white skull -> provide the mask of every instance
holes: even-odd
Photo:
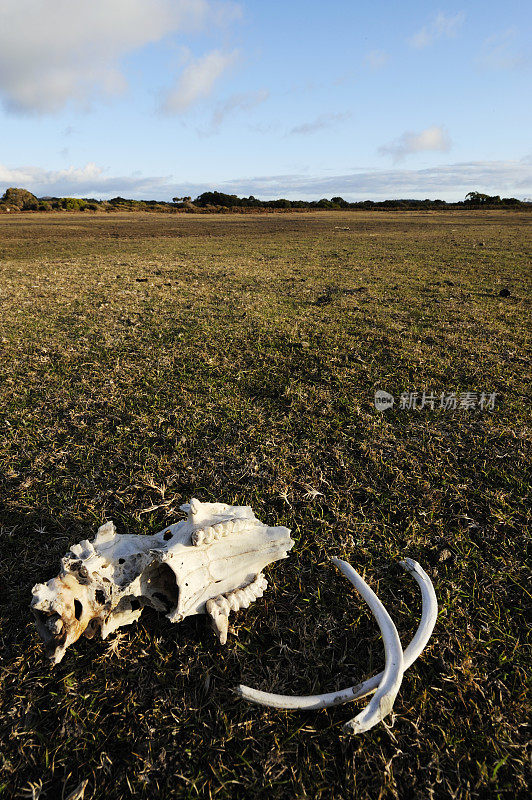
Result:
[[[86,540],[72,547],[63,559],[60,575],[44,584],[33,586],[31,607],[48,656],[54,664],[59,663],[68,647],[83,634],[90,639],[99,629],[103,638],[119,627],[137,621],[146,605],[162,612],[173,622],[179,622],[189,615],[208,613],[221,643],[226,643],[229,611],[245,607],[262,594],[268,583],[261,572],[268,564],[286,557],[294,543],[287,527],[267,527],[255,517],[250,507],[228,505],[221,503],[203,503],[193,499],[180,508],[187,513],[187,519],[170,526],[153,536],[118,534],[112,521],[100,527],[93,542]]]

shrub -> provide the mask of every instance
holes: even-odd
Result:
[[[85,209],[86,205],[85,201],[77,198],[67,197],[61,199],[61,205],[63,209],[70,211],[82,211]]]
[[[20,210],[27,208],[27,204],[31,204],[35,203],[38,208],[38,201],[35,195],[24,189],[9,187],[6,191],[1,199],[8,207],[16,208]]]

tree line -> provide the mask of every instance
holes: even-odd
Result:
[[[175,204],[184,206],[191,205],[201,208],[207,208],[211,207],[235,209],[239,208],[306,209],[327,209],[331,210],[385,208],[414,208],[471,207],[504,206],[511,207],[524,205],[524,202],[514,198],[502,198],[498,196],[491,196],[474,191],[467,194],[464,201],[450,203],[439,199],[427,199],[423,200],[411,199],[394,199],[379,201],[348,201],[339,196],[335,196],[330,199],[324,198],[314,201],[280,199],[272,200],[259,200],[253,196],[245,197],[215,191],[203,192],[193,202],[191,197],[176,197],[172,199]]]
[[[379,201],[348,201],[339,196],[310,201],[285,199],[261,200],[251,195],[246,197],[214,191],[203,192],[193,200],[191,196],[174,197],[171,202],[152,200],[134,200],[118,196],[105,201],[94,198],[53,197],[37,197],[27,190],[10,187],[0,199],[0,212],[35,211],[53,212],[58,211],[148,211],[198,213],[219,212],[248,212],[302,210],[396,209],[401,210],[471,208],[532,208],[532,202],[519,200],[512,197],[493,196],[475,191],[469,192],[463,201],[449,202],[439,199],[394,199]]]

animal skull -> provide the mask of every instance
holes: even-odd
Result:
[[[113,522],[108,522],[100,527],[93,542],[85,540],[73,546],[63,559],[60,575],[44,584],[33,586],[31,607],[48,656],[55,665],[61,661],[67,648],[83,634],[91,639],[99,629],[103,638],[120,627],[137,621],[146,605],[164,613],[171,622],[179,622],[189,615],[208,613],[221,644],[226,643],[229,611],[243,608],[262,595],[268,583],[261,571],[269,564],[286,557],[294,543],[287,527],[267,527],[255,517],[250,507],[229,505],[222,503],[204,503],[194,499],[180,507],[188,517],[152,536],[117,534]]]

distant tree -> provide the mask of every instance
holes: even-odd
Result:
[[[271,202],[271,206],[275,208],[286,209],[292,208],[291,207],[291,203],[288,199],[282,198]]]
[[[230,208],[241,205],[242,201],[235,195],[230,195],[216,191],[205,192],[198,196],[194,201],[194,205],[202,207],[210,205],[225,207]]]
[[[479,204],[477,205],[488,204],[497,204],[501,202],[500,196],[489,196],[488,194],[472,191],[467,194],[465,200],[466,203]]]
[[[24,189],[14,187],[10,187],[5,192],[2,198],[1,197],[2,202],[11,207],[21,210],[32,210],[37,207],[38,201],[35,195]]]
[[[61,198],[61,206],[64,210],[75,211],[82,211],[86,208],[86,203],[81,199],[69,197]]]
[[[133,201],[119,196],[113,198],[108,201],[112,206],[116,206],[123,205],[128,206],[133,204]]]

